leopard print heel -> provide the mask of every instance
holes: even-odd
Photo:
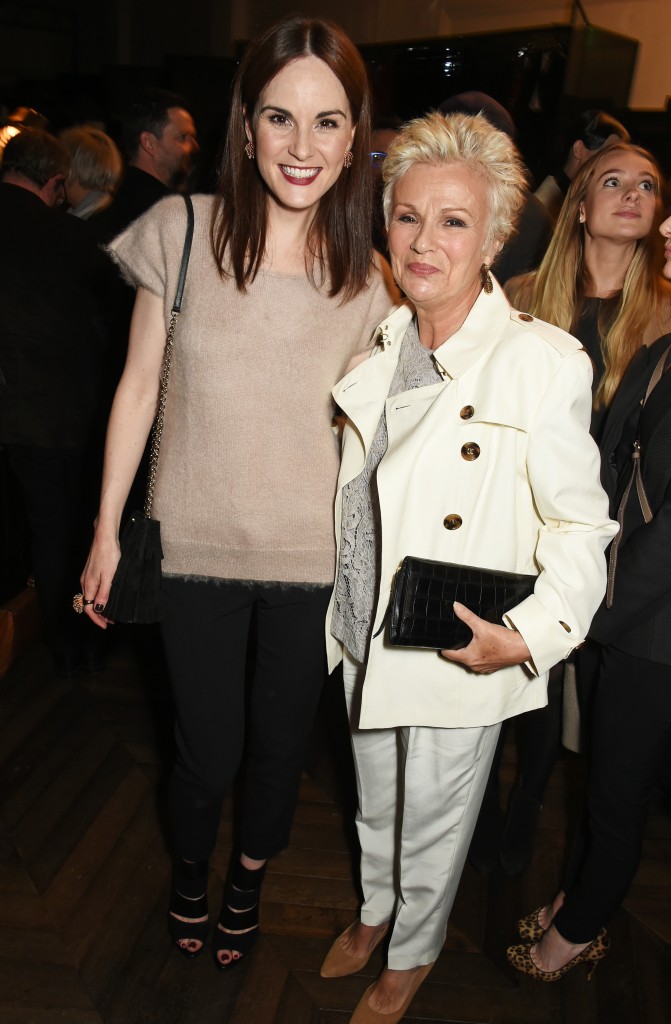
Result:
[[[590,980],[599,962],[604,958],[608,951],[610,943],[606,930],[602,929],[598,936],[579,953],[558,970],[547,972],[540,969],[535,963],[531,955],[531,946],[527,944],[517,945],[509,947],[507,951],[507,959],[515,969],[536,979],[547,982],[553,982],[559,980],[570,970],[582,964],[587,964],[587,980]]]
[[[517,930],[520,937],[525,940],[533,944],[540,941],[546,929],[543,928],[540,923],[540,914],[546,908],[542,906],[536,909],[531,913],[517,922]]]

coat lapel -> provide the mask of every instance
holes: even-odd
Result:
[[[363,466],[382,414],[398,361],[401,343],[407,327],[414,315],[410,306],[402,306],[377,329],[375,336],[376,349],[372,352],[370,357],[359,364],[336,385],[332,392],[334,399],[349,419],[362,443],[359,471]]]

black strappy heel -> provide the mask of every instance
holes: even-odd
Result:
[[[189,862],[181,859],[174,863],[172,886],[168,917],[169,932],[179,952],[187,958],[194,958],[201,952],[207,938],[209,929],[209,920],[200,921],[191,919],[205,917],[208,913],[207,893],[208,861]],[[193,948],[193,942],[201,942],[200,946]],[[190,919],[184,921],[178,919],[175,915]]]
[[[214,938],[214,955],[216,966],[221,970],[229,970],[235,966],[250,953],[257,939],[259,930],[259,896],[265,870],[265,865],[257,869],[246,868],[238,860],[232,867],[225,889],[224,902]],[[229,953],[231,958],[223,962],[220,958],[220,953]]]

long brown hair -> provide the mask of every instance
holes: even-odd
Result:
[[[306,270],[314,283],[317,270],[321,277],[328,273],[330,296],[353,297],[365,287],[371,267],[372,176],[369,165],[370,131],[370,93],[365,66],[354,44],[338,26],[329,21],[296,15],[277,22],[247,48],[233,85],[232,105],[216,193],[212,226],[213,249],[222,276],[233,275],[241,292],[253,281],[264,258],[267,234],[267,188],[254,163],[246,158],[244,111],[253,114],[262,90],[285,66],[300,57],[314,56],[322,60],[337,77],[347,96],[356,130],[352,147],[352,163],[323,197],[309,229],[306,246]]]
[[[523,276],[507,291],[512,303],[541,319],[574,333],[590,276],[584,258],[584,232],[580,220],[580,208],[602,159],[614,151],[637,154],[650,163],[657,185],[658,197],[661,189],[661,173],[654,157],[645,149],[625,143],[616,143],[599,151],[582,166],[571,183],[545,256],[537,271]],[[645,340],[647,328],[660,309],[662,301],[667,294],[656,268],[655,223],[650,233],[637,241],[634,255],[625,275],[621,294],[606,305],[606,316],[599,319],[599,330],[605,370],[595,395],[594,406],[609,405],[632,357]],[[661,203],[658,199],[658,218],[661,213]]]

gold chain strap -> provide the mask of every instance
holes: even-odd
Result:
[[[167,334],[163,362],[159,396],[156,415],[152,426],[150,448],[149,469],[143,513],[145,518],[150,518],[153,504],[159,452],[161,443],[164,423],[164,416],[174,340],[175,329],[179,311],[173,310]]]

